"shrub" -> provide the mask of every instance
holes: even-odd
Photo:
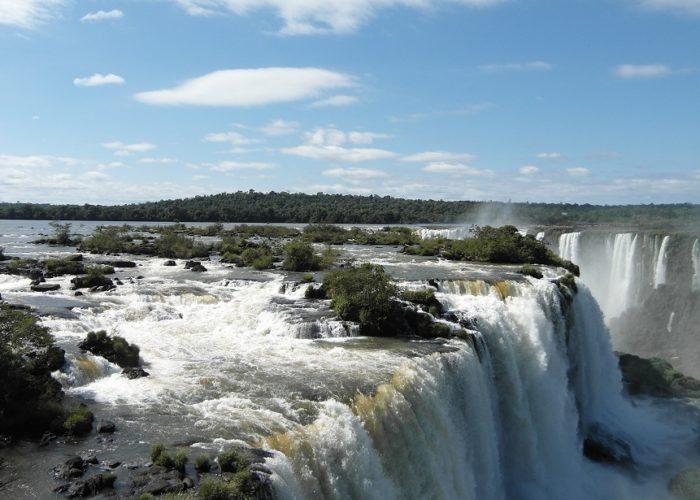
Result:
[[[171,469],[175,467],[175,462],[171,456],[166,450],[162,450],[159,454],[154,461],[156,465]]]
[[[202,257],[207,257],[209,254],[210,247],[204,245],[196,242],[192,239],[178,234],[171,230],[165,230],[155,244],[155,251],[157,256],[165,258],[173,258],[186,259]]]
[[[331,299],[331,306],[341,319],[359,323],[362,334],[369,335],[378,335],[389,326],[390,318],[396,313],[396,305],[394,300],[397,295],[397,288],[381,266],[366,263],[358,267],[353,267],[329,272],[325,277],[323,283],[324,290]]]
[[[236,486],[222,479],[216,478],[205,478],[200,484],[198,495],[205,500],[238,500],[240,497]]]
[[[120,253],[130,250],[132,238],[126,234],[126,229],[122,227],[112,226],[100,226],[95,230],[91,236],[83,240],[80,246],[81,249],[95,253]]]
[[[87,350],[95,354],[103,357],[109,361],[115,363],[123,368],[137,367],[140,365],[139,358],[140,350],[138,346],[128,343],[123,337],[117,336],[109,337],[105,331],[99,331],[97,332],[89,332],[84,340],[78,344],[79,349]]]
[[[301,283],[313,283],[314,281],[314,276],[311,274],[304,274],[301,279]]]
[[[156,443],[158,444],[155,444],[151,447],[150,456],[152,462],[155,462],[157,459],[161,454],[162,453],[166,451],[165,445],[161,443]]]
[[[59,276],[67,274],[71,274],[76,275],[85,273],[85,269],[82,262],[63,259],[49,259],[44,262],[45,269],[55,276]]]
[[[539,279],[543,278],[543,274],[538,268],[534,266],[529,264],[524,264],[518,272],[521,274]]]
[[[221,451],[217,458],[220,468],[222,472],[235,472],[249,466],[250,462],[244,453],[239,450],[233,449]]]
[[[253,267],[258,270],[262,270],[271,268],[273,263],[273,257],[271,248],[265,244],[257,247],[250,247],[245,249],[241,254],[241,260],[245,266]]]
[[[143,493],[143,494],[139,496],[139,500],[155,500],[157,497],[150,493]]]
[[[188,458],[186,452],[183,450],[179,450],[175,455],[173,462],[174,462],[174,468],[182,474],[184,474],[186,465]]]
[[[430,288],[414,291],[408,290],[400,292],[400,298],[406,301],[419,305],[425,311],[435,316],[442,314],[443,310],[442,304],[436,299],[434,289]]]
[[[317,270],[320,266],[320,261],[319,257],[315,255],[313,247],[308,243],[296,240],[287,244],[283,250],[284,256],[284,260],[282,265],[283,269],[296,272]]]
[[[82,404],[70,411],[70,412],[64,423],[65,430],[70,434],[79,436],[87,434],[92,430],[92,425],[94,420],[94,416],[87,406]]]
[[[61,224],[60,222],[56,221],[51,221],[49,224],[52,228],[54,232],[54,239],[56,244],[64,246],[69,245],[73,243],[70,237],[70,231],[72,224],[68,223]]]
[[[210,461],[208,456],[201,455],[197,457],[194,467],[196,471],[200,473],[205,473],[211,471],[211,466]]]

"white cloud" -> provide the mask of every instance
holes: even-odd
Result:
[[[225,172],[239,170],[267,170],[275,168],[275,165],[270,163],[256,162],[247,162],[225,161],[217,163],[203,163],[201,166],[215,172]]]
[[[373,179],[387,177],[387,173],[383,171],[373,169],[355,168],[334,168],[322,172],[323,176],[346,178],[344,179],[357,180]]]
[[[335,184],[314,184],[295,189],[303,192],[315,194],[319,192],[328,193],[343,193],[361,195],[367,195],[374,194],[376,191],[368,187],[362,187],[355,185],[346,185],[337,183]]]
[[[339,146],[346,143],[361,144],[370,144],[379,139],[391,138],[389,134],[360,131],[345,132],[334,128],[321,128],[319,127],[305,134],[308,143],[314,145],[320,145]]]
[[[400,161],[411,162],[450,162],[469,161],[473,161],[476,157],[473,155],[465,153],[454,153],[443,151],[429,151],[409,155],[402,157]]]
[[[47,155],[31,155],[27,156],[5,155],[0,155],[0,167],[5,168],[9,167],[14,168],[26,169],[51,167],[55,165],[73,166],[79,164],[80,160],[68,157],[59,157]]]
[[[260,142],[259,140],[253,139],[248,138],[241,134],[236,132],[227,132],[223,133],[212,133],[207,135],[203,140],[206,142],[215,142],[213,143],[227,142],[231,144],[236,146],[240,146],[252,144]]]
[[[122,77],[111,73],[105,74],[96,73],[91,76],[82,78],[75,78],[73,82],[75,86],[83,87],[87,87],[109,85],[120,85],[125,83],[125,79]]]
[[[276,136],[287,135],[293,133],[297,131],[301,125],[298,121],[287,121],[278,119],[271,122],[260,129],[263,134],[270,136]]]
[[[0,25],[5,25],[28,29],[33,28],[40,24],[45,22],[59,14],[60,7],[65,6],[66,0],[0,0]]]
[[[388,134],[368,132],[353,131],[348,133],[348,141],[355,144],[369,144],[373,143],[376,139],[386,139],[392,136]]]
[[[392,158],[398,156],[394,152],[381,149],[369,148],[346,148],[339,146],[317,146],[309,144],[290,148],[283,148],[281,151],[285,154],[320,160],[352,162],[360,162]]]
[[[571,168],[567,168],[566,171],[568,175],[576,177],[581,177],[586,176],[590,174],[590,170],[586,168],[582,167],[573,167]]]
[[[191,15],[204,16],[230,12],[236,15],[246,15],[253,11],[261,9],[273,10],[284,23],[279,34],[288,35],[345,34],[353,33],[375,15],[376,11],[394,7],[405,7],[425,10],[445,4],[444,0],[253,0],[173,0]],[[482,7],[498,4],[504,0],[448,0],[449,2],[465,6]]]
[[[350,106],[358,102],[359,98],[355,96],[347,95],[335,95],[330,97],[315,101],[310,106],[314,108],[329,107],[345,107]]]
[[[100,10],[93,12],[87,14],[81,18],[81,22],[97,22],[107,20],[113,20],[122,18],[124,15],[122,11],[117,9],[108,11]]]
[[[639,5],[644,8],[652,10],[665,10],[681,14],[700,15],[700,0],[638,0]]]
[[[543,61],[530,61],[532,62],[512,63],[505,63],[487,64],[479,66],[479,69],[485,72],[491,73],[508,72],[541,71],[548,71],[554,68],[552,65]]]
[[[135,95],[135,99],[148,105],[179,105],[241,107],[260,106],[315,98],[329,90],[346,87],[351,87],[355,84],[353,76],[319,68],[308,68],[270,67],[268,68],[221,70],[188,80],[173,88],[139,93]]]
[[[529,166],[524,166],[519,168],[518,171],[521,175],[530,176],[537,175],[540,171],[540,170],[537,166],[527,165]]]
[[[109,149],[114,150],[114,156],[123,157],[131,156],[134,153],[142,153],[154,150],[157,146],[150,143],[138,143],[128,144],[118,141],[103,143],[102,147]]]
[[[98,170],[94,170],[92,171],[84,172],[81,176],[89,180],[104,180],[109,179],[109,176],[102,171]]]
[[[98,170],[106,170],[118,168],[121,168],[125,166],[125,164],[121,162],[112,162],[108,163],[99,163],[96,168]]]
[[[490,177],[494,175],[494,172],[490,170],[481,170],[460,163],[438,162],[433,162],[421,169],[426,172],[462,175]]]
[[[537,154],[536,157],[542,159],[546,159],[553,160],[560,159],[562,158],[562,154],[557,152],[543,152]]]
[[[170,164],[177,163],[178,160],[171,158],[164,157],[160,158],[148,157],[149,158],[144,158],[138,159],[139,163],[148,164]]]
[[[644,65],[622,64],[613,69],[613,73],[616,77],[627,79],[650,78],[661,77],[670,75],[672,72],[670,67],[664,64],[648,64]]]

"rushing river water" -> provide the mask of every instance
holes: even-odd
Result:
[[[357,337],[357,329],[336,320],[326,301],[307,301],[298,275],[237,269],[212,260],[202,274],[163,265],[164,259],[135,257],[137,268],[116,270],[122,285],[111,291],[74,296],[67,277],[48,280],[62,287],[49,295],[29,291],[29,279],[0,274],[0,292],[6,301],[33,306],[67,353],[67,365],[53,375],[62,383],[69,400],[88,402],[97,415],[117,422],[118,431],[112,440],[64,440],[41,449],[29,442],[0,452],[7,465],[0,473],[9,483],[0,493],[8,498],[50,498],[55,483],[49,469],[71,454],[95,451],[100,459],[143,463],[153,442],[215,451],[233,443],[264,447],[275,453],[267,462],[278,498],[374,499],[420,499],[665,498],[667,480],[682,466],[696,462],[697,418],[692,408],[681,403],[626,398],[602,313],[583,282],[568,314],[555,283],[518,276],[517,267],[472,265],[401,255],[396,247],[341,247],[343,257],[380,264],[405,288],[426,287],[428,278],[440,280],[436,295],[448,311],[475,328],[473,345],[459,340],[412,340]],[[114,364],[80,351],[76,344],[93,330],[105,330],[138,345],[149,377],[128,381]],[[35,257],[71,253],[76,250],[31,244],[38,234],[51,232],[45,222],[0,220],[0,244],[8,255]],[[601,430],[629,442],[636,465],[625,468],[595,464],[582,456],[583,436]],[[75,223],[74,230],[88,235],[98,223]],[[545,269],[547,279],[557,277],[557,270]],[[117,481],[117,494],[125,494],[125,485]]]

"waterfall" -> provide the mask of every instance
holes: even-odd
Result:
[[[545,237],[545,232],[543,231],[539,232],[538,232],[536,236],[536,240],[541,241],[543,241]]]
[[[629,443],[636,462],[647,465],[650,448],[658,452],[658,443],[644,442],[651,435],[668,437],[639,416],[639,411],[624,398],[621,379],[605,325],[596,302],[582,283],[566,318],[562,311],[562,297],[554,284],[534,280],[528,283],[508,283],[508,294],[480,282],[475,287],[452,282],[438,292],[438,299],[459,319],[478,326],[479,356],[467,343],[451,342],[454,351],[406,360],[389,382],[378,387],[373,395],[358,395],[350,402],[328,401],[314,423],[268,437],[266,444],[280,453],[266,463],[274,470],[275,487],[281,498],[366,499],[430,498],[440,499],[665,498],[665,485],[652,485],[589,462],[582,454],[582,437],[596,426]]]
[[[559,243],[559,254],[561,258],[577,263],[579,262],[580,252],[579,252],[581,232],[574,232],[572,233],[565,233],[560,236]]]
[[[617,317],[625,311],[632,301],[631,295],[634,289],[635,281],[635,271],[638,235],[629,233],[616,234],[613,246],[613,253],[611,271],[608,284],[608,298],[606,312],[609,318]]]
[[[692,249],[692,258],[693,268],[694,272],[692,281],[691,286],[692,291],[700,291],[700,240],[696,239],[693,244]]]
[[[654,279],[654,288],[658,288],[661,284],[662,285],[666,284],[667,253],[667,250],[670,237],[668,235],[663,238],[656,262],[655,268]]]

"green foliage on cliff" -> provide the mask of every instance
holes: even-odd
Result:
[[[53,340],[47,329],[39,325],[37,318],[26,312],[12,309],[6,305],[0,305],[0,434],[23,435],[36,435],[48,429],[59,431],[63,420],[63,411],[60,403],[63,395],[60,384],[51,377],[50,372],[57,369],[63,364],[63,351],[52,346]]]

